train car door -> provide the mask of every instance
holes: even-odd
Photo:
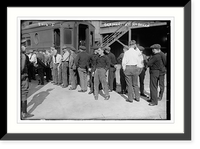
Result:
[[[56,51],[60,54],[61,53],[60,48],[60,29],[55,29],[53,30],[54,34],[53,33],[54,37],[54,47],[58,50]]]
[[[79,24],[78,31],[78,39],[79,47],[81,45],[86,46],[86,52],[89,52],[90,47],[89,46],[89,41],[90,43],[89,39],[90,35],[89,34],[89,26],[85,24]]]

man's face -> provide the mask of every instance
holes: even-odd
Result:
[[[99,47],[98,52],[101,56],[103,54],[103,50],[100,48]]]
[[[155,54],[158,52],[157,49],[152,49],[152,52]]]
[[[94,54],[98,54],[98,50],[94,50]]]

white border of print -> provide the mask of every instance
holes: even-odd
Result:
[[[27,7],[11,7],[7,9],[7,72],[8,76],[7,85],[7,132],[10,133],[184,133],[184,99],[183,95],[184,79],[184,65],[184,55],[183,40],[184,34],[183,30],[184,24],[183,14],[184,14],[183,8],[164,8],[166,7],[158,8],[151,7],[147,8],[133,8],[129,7],[123,8],[124,7],[118,8],[110,7],[102,8],[97,7],[95,8],[78,8],[74,7],[66,8],[62,7],[56,8],[41,7],[37,8]],[[171,92],[171,106],[172,120],[169,122],[161,122],[129,121],[124,122],[120,121],[98,122],[76,122],[54,121],[49,123],[38,121],[27,121],[24,123],[19,123],[17,115],[17,101],[16,97],[19,97],[19,82],[17,81],[19,77],[17,74],[19,74],[18,66],[19,62],[19,48],[20,39],[16,39],[18,36],[19,19],[34,19],[39,18],[51,20],[59,19],[82,20],[118,20],[116,19],[125,20],[166,20],[171,20]],[[14,67],[13,62],[17,62],[16,65]],[[148,125],[151,125],[151,129],[149,129]]]

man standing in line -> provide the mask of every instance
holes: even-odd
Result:
[[[64,55],[63,53],[62,62],[62,83],[63,81],[62,87],[64,88],[68,87],[69,83],[69,61],[70,53],[68,49],[67,50],[67,46],[63,46],[63,48],[62,48]]]
[[[140,89],[140,95],[145,97],[149,97],[145,94],[144,85],[145,74],[147,69],[147,68],[146,64],[147,66],[147,58],[145,54],[144,53],[145,48],[141,46],[138,46],[139,50],[140,50],[143,57],[142,61],[141,62],[141,73],[139,75]]]
[[[53,78],[54,82],[54,85],[59,85],[60,84],[59,71],[60,71],[59,68],[60,70],[61,60],[62,56],[59,54],[58,54],[56,49],[52,50],[54,51],[53,60],[53,69],[54,75],[53,73],[54,80]]]
[[[80,92],[86,92],[87,90],[87,73],[89,66],[89,61],[90,57],[88,53],[86,53],[86,47],[84,46],[80,46],[79,48],[80,52],[77,56],[75,60],[76,67],[78,68],[79,77],[80,79],[80,84],[81,90],[77,91]]]
[[[116,85],[115,74],[116,70],[115,66],[117,62],[116,63],[116,58],[114,54],[110,51],[112,49],[109,47],[105,47],[105,50],[106,54],[108,57],[110,61],[110,67],[108,73],[108,81],[109,91],[112,92],[114,90],[116,90]]]
[[[127,48],[125,45],[123,48],[123,53],[121,53],[117,59],[117,61],[121,64],[120,73],[120,80],[121,90],[120,94],[126,94],[127,92],[126,85],[125,76],[122,66],[122,61],[124,54],[128,49],[128,45]]]
[[[154,54],[148,62],[147,65],[148,66],[150,67],[150,101],[149,105],[152,106],[154,106],[158,104],[158,96],[157,98],[158,90],[158,84],[160,72],[162,65],[162,61],[161,57],[159,53],[159,48],[160,47],[153,45],[149,48],[152,48],[152,51]]]
[[[98,51],[99,55],[96,60],[94,66],[95,64],[94,80],[94,96],[95,100],[98,100],[99,88],[99,83],[101,82],[105,95],[105,100],[109,100],[110,97],[108,89],[108,85],[106,79],[106,71],[109,70],[110,64],[109,58],[105,55],[104,54],[104,50],[101,48],[99,48]]]
[[[27,110],[27,98],[29,90],[28,72],[28,65],[29,61],[28,56],[25,55],[25,48],[23,45],[21,48],[21,119],[23,119],[34,116],[34,115],[28,113]]]
[[[126,82],[128,87],[128,100],[125,101],[132,103],[133,101],[133,92],[135,95],[135,100],[139,102],[140,101],[140,97],[138,83],[138,77],[140,72],[140,68],[136,66],[140,63],[141,60],[138,53],[137,49],[136,42],[135,40],[131,40],[129,46],[130,44],[130,46],[129,50],[124,53],[124,56],[122,60],[122,67],[124,71],[125,77]]]
[[[157,44],[153,45],[153,47],[156,47],[159,51],[160,57],[161,55],[162,64],[159,76],[159,85],[160,89],[159,94],[158,101],[161,101],[163,96],[165,86],[164,85],[165,80],[166,68],[167,63],[166,59],[166,55],[161,51],[161,45]]]
[[[68,50],[70,50],[70,54],[71,52],[69,59],[69,75],[71,86],[69,89],[70,90],[75,90],[77,86],[77,71],[75,63],[76,55],[77,57],[76,50],[75,48],[70,46],[71,47],[67,47]]]
[[[38,85],[44,85],[44,71],[46,67],[45,63],[44,65],[45,60],[45,56],[43,55],[42,51],[39,51],[37,54],[37,64],[38,66],[37,67],[39,79],[38,81],[39,81]]]
[[[90,87],[90,92],[87,94],[91,94],[94,93],[94,78],[95,66],[95,62],[99,55],[98,52],[98,48],[100,47],[97,46],[93,46],[95,47],[92,47],[94,51],[93,52],[93,53],[90,58],[89,65],[90,68],[89,69],[90,81],[89,79]]]

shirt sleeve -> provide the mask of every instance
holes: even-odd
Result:
[[[69,55],[70,55],[68,51],[66,51],[63,56],[63,61],[67,61],[69,59]]]
[[[127,58],[127,53],[125,52],[123,57],[122,60],[122,67],[125,71],[127,60],[126,56]]]
[[[157,59],[155,55],[147,62],[147,66],[151,67],[153,64],[153,62],[154,64]]]

